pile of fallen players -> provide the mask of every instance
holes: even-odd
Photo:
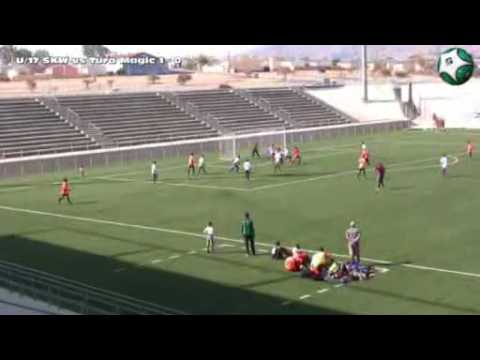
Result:
[[[346,283],[354,281],[368,280],[375,276],[375,269],[374,265],[365,265],[354,259],[344,262],[337,261],[329,252],[322,248],[312,255],[303,249],[298,245],[291,249],[282,247],[278,241],[271,250],[272,259],[284,261],[284,267],[286,271],[291,272],[299,273],[302,278],[312,279],[318,281],[325,281],[333,283]]]

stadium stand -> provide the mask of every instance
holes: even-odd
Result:
[[[249,101],[230,90],[209,90],[207,91],[196,91],[178,92],[174,94],[184,103],[191,103],[199,108],[201,113],[213,115],[222,127],[231,131],[244,131],[269,128],[279,128],[284,127],[289,128],[292,126],[275,115],[266,111],[254,103]]]
[[[217,136],[218,132],[177,107],[155,93],[138,93],[124,94],[57,97],[60,104],[73,110],[84,120],[89,120],[101,129],[103,133],[114,141],[117,146],[125,146],[166,141],[183,140]]]
[[[98,145],[67,122],[31,98],[0,99],[0,156],[7,158],[32,155],[65,152],[98,148]]]
[[[257,89],[248,89],[247,93],[255,99],[259,100],[264,98],[270,105],[272,111],[284,110],[288,113],[296,127],[314,127],[343,124],[353,122],[347,116],[331,106],[299,90],[295,90],[288,88],[259,88]]]

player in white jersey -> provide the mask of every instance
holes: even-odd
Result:
[[[249,159],[248,159],[243,163],[243,167],[247,181],[250,181],[250,177],[252,169],[252,165]]]
[[[447,174],[448,162],[448,158],[446,154],[445,154],[441,157],[440,162],[440,164],[443,177],[444,176],[448,175]]]
[[[206,234],[206,241],[207,241],[206,245],[207,253],[214,252],[215,239],[214,232],[213,223],[211,222],[210,221],[203,231],[204,234]]]
[[[356,223],[353,220],[350,224],[350,227],[346,230],[345,235],[347,242],[349,254],[351,257],[352,261],[356,260],[359,264],[360,262],[360,241],[361,235],[360,231],[357,227]]]
[[[278,169],[279,171],[281,167],[282,157],[282,153],[279,147],[276,152],[274,154],[274,173],[278,172],[277,171]]]
[[[153,183],[156,183],[158,179],[158,170],[156,161],[153,161],[151,167],[151,172]]]
[[[207,174],[206,170],[205,157],[203,154],[199,157],[198,162],[198,170],[197,175],[198,177],[203,169],[204,174]]]
[[[240,155],[237,155],[232,162],[232,165],[229,171],[231,172],[234,171],[238,173],[240,169]]]

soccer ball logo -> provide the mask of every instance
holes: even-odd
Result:
[[[442,80],[451,85],[461,85],[467,82],[472,76],[474,72],[474,64],[473,57],[466,50],[459,48],[452,48],[442,52],[437,63],[437,70]]]

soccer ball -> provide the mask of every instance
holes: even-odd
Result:
[[[437,70],[442,80],[451,85],[461,85],[466,83],[472,76],[474,72],[474,64],[473,57],[466,50],[459,48],[452,48],[442,52],[437,62]]]

